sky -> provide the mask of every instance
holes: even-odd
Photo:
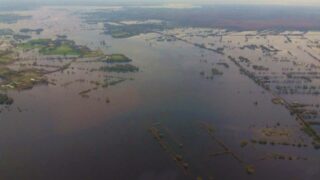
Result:
[[[89,3],[121,3],[125,2],[134,3],[153,3],[157,2],[170,3],[202,3],[223,4],[267,4],[271,5],[275,4],[280,5],[313,5],[320,6],[320,0],[0,0],[0,3],[15,2],[26,2],[47,3],[74,3],[84,3],[82,2]]]

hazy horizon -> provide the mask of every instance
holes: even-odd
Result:
[[[255,5],[277,5],[304,6],[320,6],[320,1],[316,0],[308,0],[304,1],[294,0],[284,0],[280,2],[275,0],[93,0],[89,2],[84,0],[67,0],[69,1],[61,0],[48,0],[44,2],[43,0],[0,0],[0,2],[5,3],[27,3],[48,4],[106,4],[110,3],[114,4],[133,3],[146,3],[150,4],[167,3],[183,3],[204,4],[202,3],[209,4],[234,4]]]

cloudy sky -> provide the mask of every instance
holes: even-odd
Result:
[[[206,3],[227,4],[271,4],[292,5],[315,5],[320,6],[320,0],[0,0],[0,3],[9,2],[35,2],[40,3],[57,2],[64,3],[79,2],[83,3],[84,2],[89,3],[87,2],[98,3],[106,3],[110,2],[115,3],[119,2],[124,3],[122,2],[139,3],[147,2],[150,3],[158,2],[171,3]]]

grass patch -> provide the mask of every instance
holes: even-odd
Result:
[[[35,39],[31,40],[25,43],[19,44],[18,47],[26,50],[37,49],[37,48],[39,49],[44,48],[49,46],[49,43],[53,40],[49,39]]]
[[[5,67],[1,67],[0,70],[0,79],[1,77],[2,81],[0,84],[1,85],[1,89],[6,89],[4,90],[11,89],[16,89],[21,90],[26,89],[30,89],[34,86],[38,84],[47,83],[46,78],[43,77],[43,73],[41,71],[33,69],[19,71],[15,71]]]
[[[69,55],[76,56],[80,56],[81,54],[80,50],[77,49],[72,46],[71,44],[67,43],[63,43],[63,44],[52,47],[45,47],[41,48],[40,53],[46,55],[65,55],[63,56]]]
[[[86,58],[95,57],[99,57],[104,56],[104,53],[103,52],[99,50],[95,51],[87,50],[88,51],[83,50],[82,52],[82,56]]]
[[[78,56],[82,55],[82,50],[80,46],[75,45],[74,41],[69,40],[55,39],[57,40],[45,39],[35,39],[21,44],[17,46],[20,47],[20,48],[28,50],[35,49],[39,49],[39,53],[45,55],[71,55]]]
[[[118,65],[109,66],[105,66],[100,68],[101,71],[110,72],[124,73],[131,72],[138,72],[139,70],[139,68],[133,65],[129,64],[116,64]]]
[[[88,48],[89,47],[78,45],[76,45],[74,41],[61,38],[59,38],[54,40],[50,39],[34,39],[29,41],[25,43],[19,44],[18,47],[26,50],[39,49],[39,53],[45,55],[57,55],[68,56],[89,57],[97,57],[104,56],[103,52],[99,50],[97,51],[93,51]]]
[[[122,54],[113,54],[109,56],[108,56],[106,60],[105,61],[109,63],[124,63],[131,62],[132,60],[124,55]]]

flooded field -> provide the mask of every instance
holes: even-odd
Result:
[[[0,179],[139,179],[144,180],[209,179],[320,179],[320,31],[230,30],[220,28],[175,26],[160,19],[146,19],[139,21],[135,19],[115,18],[105,19],[99,12],[117,12],[121,7],[45,6],[31,10],[0,13],[0,157]]]

